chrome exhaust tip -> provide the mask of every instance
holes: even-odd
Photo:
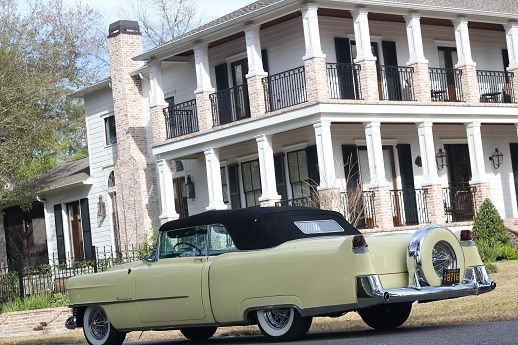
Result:
[[[75,316],[70,316],[65,322],[65,327],[70,330],[73,330],[77,328],[77,320]]]
[[[390,298],[390,296],[388,292],[384,292],[383,297],[385,301],[388,301]]]

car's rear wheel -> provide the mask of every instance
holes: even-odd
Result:
[[[189,328],[186,328],[180,329],[181,333],[188,339],[195,342],[199,342],[204,341],[208,339],[214,335],[217,329],[217,327],[193,327]]]
[[[310,317],[303,318],[295,308],[291,307],[277,307],[258,310],[256,315],[259,327],[263,335],[271,340],[278,341],[290,341],[299,339],[305,336],[311,327],[312,318]]]
[[[110,322],[106,313],[102,307],[98,306],[91,306],[86,308],[83,320],[83,331],[87,342],[91,345],[121,345],[126,337],[126,333],[120,332],[116,329],[113,326]]]
[[[359,314],[365,323],[372,328],[377,329],[392,329],[401,326],[408,318],[410,314],[412,306],[412,303],[394,303],[392,304],[384,304],[378,305],[368,308],[358,310]]]

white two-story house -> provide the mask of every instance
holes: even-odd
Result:
[[[503,219],[518,219],[518,21],[518,4],[506,1],[403,0],[399,2],[378,0],[260,0],[144,53],[137,22],[121,21],[109,26],[110,78],[76,94],[85,100],[92,181],[96,194],[104,199],[110,225],[90,228],[93,245],[133,244],[165,221],[210,210],[263,206],[304,205],[330,208],[341,212],[359,227],[387,230],[430,223],[469,225],[483,200],[490,197]]]

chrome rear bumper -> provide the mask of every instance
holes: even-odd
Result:
[[[455,298],[485,293],[491,291],[496,288],[496,283],[490,279],[484,266],[476,266],[466,268],[464,281],[458,285],[434,287],[429,286],[423,287],[419,286],[415,286],[404,288],[398,288],[384,289],[378,275],[370,275],[357,277],[357,286],[358,306],[363,309],[377,304],[388,303],[412,302],[416,301],[423,302]]]

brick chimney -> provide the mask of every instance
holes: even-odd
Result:
[[[142,80],[137,76],[130,76],[132,72],[143,66],[143,62],[131,60],[143,52],[141,34],[138,23],[134,21],[122,20],[109,25],[108,46],[115,119],[117,135],[117,156],[115,168],[119,228],[120,234],[121,246],[137,244],[143,241],[145,237],[150,235],[152,229],[157,229],[159,225],[158,214],[158,200],[156,194],[154,162],[150,150],[151,139],[147,129],[149,118],[148,110],[142,91]]]

